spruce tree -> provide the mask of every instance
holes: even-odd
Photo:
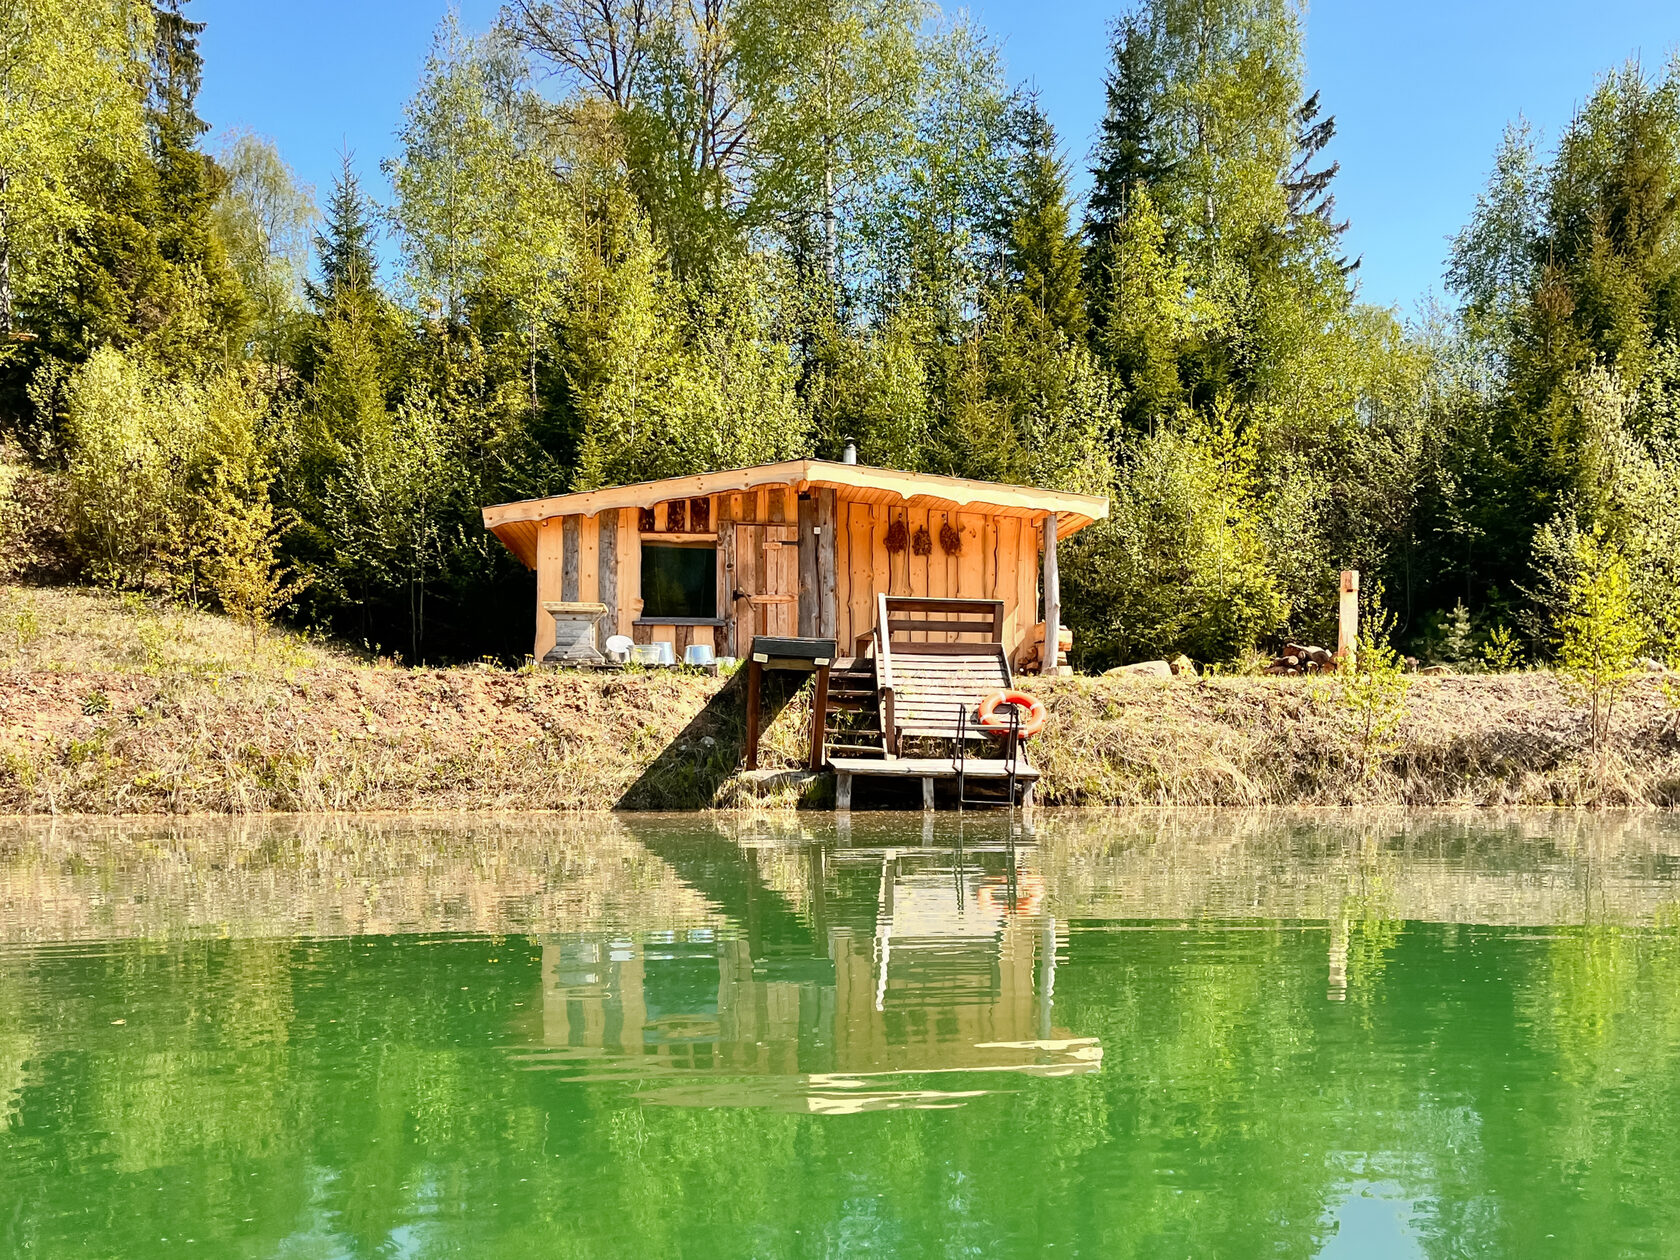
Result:
[[[205,24],[189,20],[182,11],[186,0],[159,0],[154,6],[155,41],[147,116],[151,133],[156,185],[148,219],[161,257],[174,268],[183,291],[180,306],[185,311],[199,306],[209,334],[227,339],[237,332],[245,317],[242,289],[214,227],[213,209],[227,182],[217,163],[198,146],[209,125],[196,113],[196,98],[201,86],[203,62],[197,45]],[[164,350],[165,358],[198,358],[203,351],[190,346],[194,333],[182,328],[176,345]]]
[[[1083,250],[1072,221],[1067,166],[1059,152],[1054,128],[1035,100],[1030,99],[1018,110],[1016,142],[1019,149],[1006,202],[1005,257],[1008,286],[1028,304],[1042,327],[1072,338],[1083,335],[1086,319],[1081,275]]]
[[[1148,19],[1129,14],[1116,23],[1112,40],[1112,66],[1104,81],[1106,105],[1091,165],[1092,185],[1086,221],[1085,288],[1091,299],[1090,321],[1094,331],[1107,322],[1104,295],[1108,292],[1108,270],[1119,235],[1136,191],[1149,188],[1170,172],[1172,163],[1158,143],[1157,101],[1161,86],[1161,71]]]
[[[1296,113],[1298,129],[1295,141],[1295,157],[1284,183],[1288,199],[1289,224],[1293,231],[1320,234],[1331,242],[1339,242],[1349,227],[1349,221],[1337,222],[1335,218],[1335,198],[1329,187],[1341,168],[1338,161],[1313,170],[1314,162],[1335,136],[1336,126],[1334,115],[1320,116],[1320,93],[1315,91],[1303,101]],[[1336,260],[1345,275],[1359,268],[1359,260],[1350,262],[1344,257]]]
[[[376,230],[372,205],[362,191],[353,164],[353,154],[346,150],[341,156],[341,169],[336,177],[325,216],[325,229],[315,235],[314,244],[321,280],[306,282],[306,294],[313,305],[324,310],[346,294],[368,295],[374,291],[376,271],[374,244]]]

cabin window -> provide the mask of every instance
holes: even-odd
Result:
[[[673,618],[715,619],[717,615],[717,549],[715,545],[659,545],[644,543],[641,550],[643,617],[652,619]]]

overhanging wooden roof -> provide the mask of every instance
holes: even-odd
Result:
[[[536,525],[546,519],[570,515],[592,516],[606,509],[649,506],[662,501],[752,490],[762,486],[791,484],[801,491],[812,487],[845,490],[849,499],[883,504],[973,511],[1040,520],[1055,512],[1059,539],[1108,516],[1107,497],[813,459],[805,459],[692,475],[484,507],[483,522],[527,567],[536,567]]]

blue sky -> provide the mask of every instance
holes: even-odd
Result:
[[[1338,122],[1338,208],[1352,223],[1347,246],[1364,259],[1360,280],[1364,298],[1410,311],[1426,292],[1439,289],[1447,238],[1462,224],[1474,203],[1504,126],[1521,112],[1551,140],[1602,71],[1635,55],[1657,69],[1680,43],[1680,7],[1671,0],[1458,0],[1319,0],[1307,18],[1308,78]],[[242,126],[274,138],[293,167],[324,196],[344,145],[354,150],[369,188],[384,189],[376,164],[394,148],[394,133],[446,0],[193,0],[191,15],[208,23],[202,113],[216,130]],[[1076,165],[1082,166],[1101,111],[1107,22],[1123,5],[1085,2],[1034,4],[1027,0],[975,0],[966,7],[1001,43],[1011,80],[1035,84]],[[494,0],[459,0],[463,24],[472,31],[488,27],[498,7]]]

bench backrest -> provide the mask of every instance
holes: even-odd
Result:
[[[877,631],[885,631],[892,648],[896,649],[903,645],[1002,643],[1005,605],[1000,600],[981,600],[882,596],[878,596]]]
[[[892,728],[888,747],[896,748],[898,734],[956,739],[965,734],[970,738],[985,738],[985,731],[977,726],[977,707],[989,694],[1012,687],[1012,676],[1002,642],[1003,602],[984,600],[920,599],[879,595],[874,648],[882,701],[883,729]]]

